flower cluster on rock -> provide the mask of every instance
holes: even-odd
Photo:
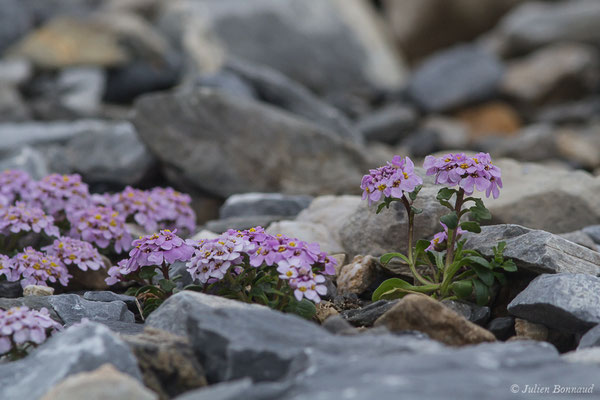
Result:
[[[25,306],[21,307],[14,307],[7,310],[0,309],[0,355],[7,353],[16,347],[30,343],[36,345],[41,344],[46,340],[48,335],[53,333],[62,329],[62,325],[50,318],[49,311],[45,308],[41,308],[39,311],[30,309]]]

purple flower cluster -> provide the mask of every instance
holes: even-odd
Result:
[[[4,198],[1,203],[4,205],[12,204],[17,200],[23,199],[24,196],[31,191],[32,186],[34,182],[27,172],[19,170],[4,170],[0,175],[0,196]]]
[[[247,258],[251,267],[276,266],[279,273],[279,278],[288,281],[289,286],[294,290],[295,297],[300,300],[304,297],[315,302],[321,301],[319,295],[326,294],[326,288],[322,283],[326,280],[321,274],[334,275],[336,261],[328,257],[326,253],[320,251],[318,243],[308,243],[281,235],[272,235],[265,233],[261,226],[244,231],[235,231],[231,230],[214,239],[200,241],[192,259],[187,264],[187,269],[193,277],[205,283],[212,279],[221,280],[230,268],[241,264]],[[321,273],[313,273],[314,267],[324,269]]]
[[[31,310],[27,307],[16,307],[6,310],[0,309],[0,355],[9,352],[13,347],[13,345],[22,345],[31,342],[37,345],[43,343],[46,339],[48,335],[53,333],[62,329],[62,326],[57,322],[51,319],[48,311],[45,307],[38,310]]]
[[[151,232],[161,228],[184,229],[192,233],[195,228],[195,214],[190,206],[191,200],[190,196],[178,192],[170,188],[156,188],[146,191],[132,188],[128,186],[121,192],[114,195],[110,200],[111,206],[128,217],[132,216],[133,220],[147,231]]]
[[[206,283],[210,281],[223,279],[230,268],[239,265],[243,262],[243,255],[253,251],[255,247],[244,234],[237,235],[229,231],[215,239],[209,240],[202,240],[198,243],[198,247],[194,252],[193,256],[186,266],[191,275],[194,280],[198,279],[202,283]]]
[[[12,270],[12,282],[21,278],[20,283],[23,288],[29,285],[36,285],[47,286],[49,282],[60,282],[63,286],[67,286],[68,282],[71,277],[65,265],[56,257],[36,250],[31,247],[27,247],[22,252],[15,255],[9,262],[9,266]]]
[[[54,224],[54,218],[45,214],[40,208],[28,205],[23,202],[17,202],[16,205],[5,207],[0,209],[0,234],[7,235],[23,232],[28,232],[32,231],[38,233],[43,230],[48,236],[59,236],[58,228]]]
[[[443,231],[436,234],[434,236],[430,242],[430,245],[424,250],[429,251],[442,251],[448,238],[448,227],[444,223],[440,222],[444,229]],[[457,240],[461,235],[466,232],[458,226],[454,233]]]
[[[369,174],[364,176],[361,182],[361,189],[363,189],[363,200],[368,198],[369,206],[372,202],[376,202],[386,197],[402,198],[405,193],[409,193],[415,190],[416,186],[420,185],[424,182],[414,171],[414,165],[411,159],[408,157],[403,158],[399,156],[394,156],[391,162],[384,166],[370,170]]]
[[[67,213],[67,217],[71,225],[70,236],[79,239],[95,244],[101,248],[106,248],[113,242],[116,253],[120,253],[124,250],[128,250],[131,246],[131,235],[127,230],[125,224],[125,217],[113,209],[108,207],[98,206],[92,206],[84,209],[71,210]]]
[[[151,265],[160,266],[164,263],[171,264],[177,261],[188,261],[192,256],[194,252],[194,248],[176,235],[176,231],[163,230],[156,234],[141,237],[133,242],[133,248],[129,254],[129,259],[122,260],[118,265],[110,268],[108,272],[109,276],[105,281],[111,285],[121,280],[126,279],[126,275],[130,274],[137,271],[142,267]]]
[[[439,158],[432,156],[425,157],[424,167],[427,171],[427,175],[435,175],[435,180],[436,184],[442,184],[451,187],[457,185],[464,190],[466,194],[471,195],[475,188],[480,191],[485,191],[488,198],[491,194],[495,198],[499,198],[499,188],[502,188],[501,171],[498,167],[492,164],[490,155],[487,153],[479,153],[472,157],[467,157],[464,153],[452,154],[451,153]]]
[[[47,254],[56,257],[65,265],[73,265],[86,272],[88,269],[97,270],[105,266],[100,254],[96,248],[90,243],[68,237],[62,237],[56,240],[55,240],[53,244],[42,248]]]
[[[50,174],[34,184],[31,190],[26,196],[32,204],[38,205],[48,213],[55,216],[61,211],[80,208],[84,208],[89,204],[90,198],[89,192],[87,184],[83,183],[80,174],[68,175]]]

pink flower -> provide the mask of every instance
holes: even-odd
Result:
[[[62,326],[57,322],[51,319],[48,311],[45,307],[38,310],[31,310],[27,307],[16,307],[6,310],[0,309],[0,355],[9,352],[14,346],[18,346],[29,342],[37,345],[43,343],[46,339],[48,334],[52,334],[57,331],[62,330]]]
[[[369,175],[365,175],[361,182],[361,189],[363,189],[363,194],[362,198],[368,200],[369,205],[373,202],[377,202],[386,197],[401,198],[404,194],[414,191],[417,186],[422,184],[422,180],[414,171],[414,164],[410,158],[406,157],[394,156],[391,162],[384,166],[370,170]]]

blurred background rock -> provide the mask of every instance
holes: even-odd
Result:
[[[229,196],[256,192],[311,196],[358,193],[362,174],[398,153],[418,158],[433,152],[453,149],[490,152],[493,157],[509,157],[521,162],[533,161],[564,170],[581,169],[597,175],[600,171],[600,1],[591,0],[113,0],[1,0],[0,9],[0,168],[24,168],[38,178],[50,172],[78,173],[97,190],[118,190],[127,185],[142,187],[170,185],[192,194],[201,224],[219,218],[218,209]],[[277,210],[266,209],[262,215],[220,215],[219,229],[287,218]]]

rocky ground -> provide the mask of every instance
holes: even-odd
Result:
[[[318,244],[340,262],[314,321],[219,297],[188,291],[174,295],[144,321],[137,300],[105,285],[103,275],[85,274],[63,293],[24,292],[18,282],[0,282],[0,309],[21,305],[48,309],[52,318],[67,327],[20,361],[0,362],[0,399],[125,399],[229,400],[238,399],[497,399],[600,398],[600,30],[600,2],[593,0],[526,1],[509,0],[1,0],[0,9],[0,169],[23,169],[37,180],[53,172],[81,175],[93,192],[118,191],[129,185],[143,189],[168,185],[190,194],[199,225],[194,238],[211,238],[224,231],[256,226]],[[488,152],[502,171],[503,188],[498,199],[483,199],[494,217],[480,234],[467,236],[467,246],[491,257],[493,244],[506,240],[505,255],[519,266],[488,306],[409,295],[400,300],[371,302],[372,291],[389,276],[408,276],[404,264],[381,266],[378,257],[387,252],[404,250],[408,220],[402,208],[393,206],[379,215],[360,198],[361,176],[398,154],[421,161],[426,155],[445,151]],[[438,188],[428,177],[415,206],[425,209],[416,222],[416,237],[428,239],[438,232],[443,209],[435,199]]]

